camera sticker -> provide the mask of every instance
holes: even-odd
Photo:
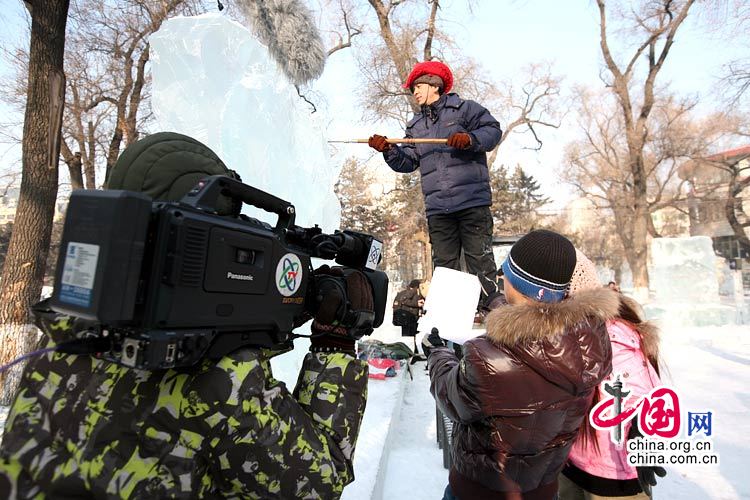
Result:
[[[367,260],[365,267],[372,270],[376,269],[379,262],[380,262],[382,251],[382,242],[374,239],[373,238],[370,248]]]
[[[293,253],[286,253],[279,261],[276,269],[275,278],[276,286],[280,294],[285,297],[289,297],[298,291],[302,283],[303,273],[302,263],[297,255]]]
[[[100,246],[70,241],[68,246],[65,258],[63,271],[60,285],[59,300],[71,304],[84,307],[90,307]]]

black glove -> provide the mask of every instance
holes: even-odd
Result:
[[[433,328],[429,335],[428,334],[425,338],[430,347],[445,347],[445,341],[440,337],[440,333],[438,332],[437,328]],[[424,340],[421,342],[424,344]]]
[[[371,324],[350,324],[346,322],[366,318],[369,313],[374,320],[374,304],[371,286],[362,272],[354,270],[345,274],[343,268],[324,265],[315,271],[317,291],[317,305],[312,326],[311,348],[315,350],[328,351],[339,351],[355,354],[355,341],[363,335],[372,332]]]
[[[447,145],[454,148],[459,149],[468,149],[471,145],[472,142],[471,137],[468,133],[463,132],[459,132],[451,135],[447,140]]]
[[[636,466],[637,476],[639,484],[643,492],[650,497],[652,496],[652,487],[657,484],[656,476],[662,478],[666,476],[667,472],[663,467],[655,466]],[[628,439],[642,438],[643,436],[639,430],[636,422],[633,422],[628,433]]]
[[[638,466],[636,468],[638,476],[638,481],[640,486],[644,493],[650,497],[652,496],[652,486],[655,486],[657,483],[655,475],[661,478],[665,477],[667,472],[663,467],[655,466],[642,467]]]
[[[385,152],[392,148],[392,144],[387,142],[387,137],[379,135],[372,135],[368,140],[368,145],[377,151],[381,152]]]

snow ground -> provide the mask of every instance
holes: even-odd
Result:
[[[746,416],[750,409],[750,326],[726,326],[722,327],[669,328],[662,333],[662,354],[667,369],[662,381],[677,390],[684,409],[700,412],[709,410],[713,412],[713,448],[719,455],[719,465],[670,467],[666,478],[660,480],[654,495],[657,499],[699,499],[730,500],[750,498],[750,481],[747,476],[747,466],[750,462],[750,424]],[[437,448],[434,402],[429,392],[429,379],[421,362],[412,366],[413,381],[404,370],[397,378],[370,381],[368,401],[354,461],[356,480],[345,489],[343,499],[358,500],[389,498],[440,499],[449,475],[442,465],[442,452]],[[402,340],[397,327],[385,324],[372,335],[385,342]],[[0,408],[0,423],[4,422],[8,408]],[[411,347],[411,339],[403,339]]]

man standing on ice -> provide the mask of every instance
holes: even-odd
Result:
[[[449,93],[453,85],[453,76],[447,65],[436,61],[426,61],[415,65],[404,86],[412,91],[421,109],[406,125],[405,138],[447,138],[447,144],[406,144],[399,146],[389,143],[383,135],[372,135],[368,141],[369,146],[384,154],[385,162],[396,172],[409,173],[419,169],[432,249],[433,267],[437,266],[460,270],[460,256],[463,249],[468,272],[483,275],[494,281],[496,270],[492,249],[493,222],[490,207],[492,200],[486,153],[498,146],[502,133],[499,124],[486,108],[471,100],[464,100],[454,93]]]

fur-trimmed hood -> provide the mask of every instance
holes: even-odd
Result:
[[[609,289],[602,288],[578,293],[561,302],[552,304],[540,303],[501,307],[492,311],[487,318],[487,339],[496,346],[510,353],[514,357],[550,382],[573,394],[581,394],[595,387],[601,379],[611,371],[611,348],[606,329],[606,321],[618,316],[619,294]]]
[[[490,312],[486,320],[487,337],[498,346],[512,346],[519,343],[553,337],[589,318],[595,318],[605,321],[617,316],[619,305],[619,297],[617,292],[604,288],[577,293],[558,303],[538,303],[500,307]]]

